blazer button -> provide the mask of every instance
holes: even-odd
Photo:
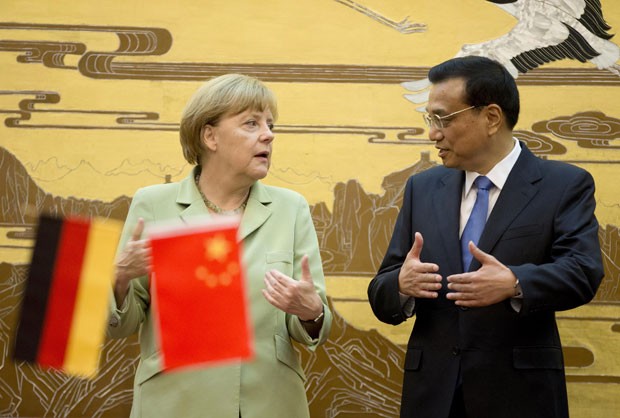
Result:
[[[465,311],[469,309],[468,307],[463,306],[459,307],[461,309],[459,310]]]
[[[119,322],[117,317],[111,316],[109,319],[109,326],[113,327],[117,327]]]
[[[452,354],[456,356],[460,354],[460,348],[458,346],[454,346],[452,352]]]

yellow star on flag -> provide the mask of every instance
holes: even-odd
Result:
[[[224,235],[219,234],[211,238],[205,239],[205,257],[208,259],[216,260],[221,263],[227,260],[232,246],[230,242],[226,239]]]

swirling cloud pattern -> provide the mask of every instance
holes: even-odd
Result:
[[[571,116],[561,116],[548,120],[535,123],[532,128],[534,132],[541,133],[550,133],[559,138],[567,140],[576,141],[579,146],[586,148],[608,148],[619,149],[620,145],[612,145],[611,142],[620,138],[620,120],[616,118],[606,115],[599,111],[588,111],[577,113]]]

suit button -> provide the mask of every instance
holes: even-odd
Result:
[[[462,306],[458,308],[460,308],[460,310],[465,311],[469,309],[470,308]]]
[[[458,346],[454,346],[452,352],[452,354],[456,356],[460,354],[460,348]]]
[[[117,317],[111,316],[109,319],[109,326],[113,327],[117,327],[119,322]]]

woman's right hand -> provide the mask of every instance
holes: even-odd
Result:
[[[151,253],[148,239],[141,239],[144,228],[144,222],[143,218],[139,218],[131,237],[119,255],[116,262],[114,291],[117,307],[121,307],[128,291],[130,280],[150,273],[151,265]]]

